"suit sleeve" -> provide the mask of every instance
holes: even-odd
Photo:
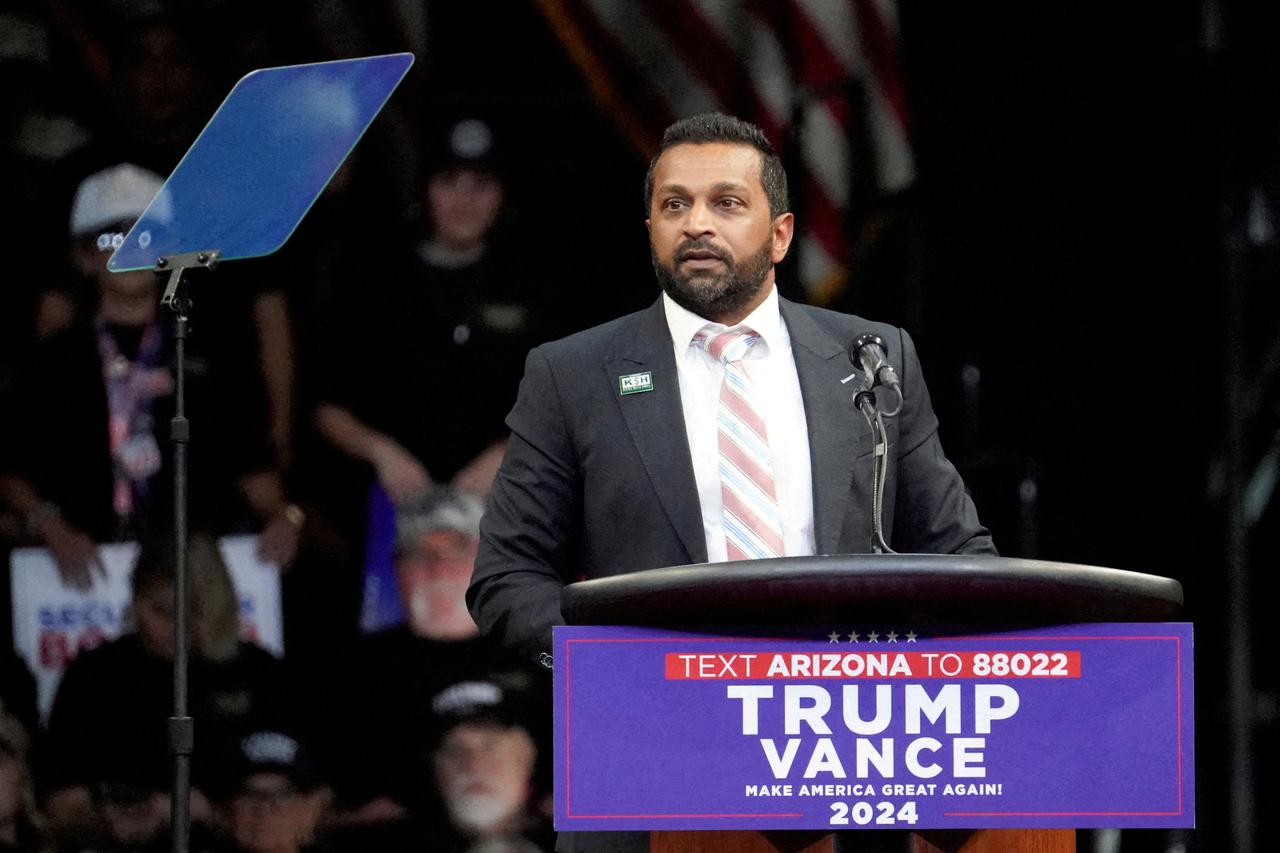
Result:
[[[578,462],[551,366],[541,348],[529,353],[516,404],[506,421],[511,434],[502,465],[494,482],[480,529],[480,544],[467,597],[469,609],[482,632],[519,656],[549,666],[552,626],[562,623],[560,597],[573,555],[581,498]]]
[[[989,531],[979,523],[976,509],[957,470],[945,456],[938,434],[938,422],[933,410],[913,342],[905,331],[901,331],[902,365],[901,382],[905,398],[900,416],[897,455],[897,483],[892,540],[894,550],[917,553],[941,553],[996,554]]]

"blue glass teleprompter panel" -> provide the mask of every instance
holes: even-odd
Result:
[[[414,61],[412,53],[395,54],[255,70],[238,81],[157,195],[112,255],[107,267],[113,271],[153,268],[158,258],[199,251],[219,251],[222,261],[268,255],[283,245],[386,102]]]

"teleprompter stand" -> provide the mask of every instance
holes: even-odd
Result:
[[[908,624],[942,631],[980,624],[993,628],[1049,626],[1085,622],[1165,621],[1174,615],[1182,603],[1181,585],[1168,578],[1090,566],[984,556],[888,554],[804,557],[664,568],[575,583],[564,588],[561,611],[569,625],[623,625],[697,630],[706,626],[784,626],[870,622]],[[866,848],[859,832],[843,833],[838,842],[823,830],[793,832],[664,830],[649,832],[650,853],[834,853],[855,853]],[[1072,853],[1076,850],[1074,829],[986,829],[970,831],[930,830],[910,833],[912,853]]]
[[[193,305],[187,272],[199,269],[213,271],[219,256],[218,251],[201,251],[159,258],[155,266],[157,275],[168,279],[161,301],[174,315],[175,367],[175,414],[170,424],[174,466],[174,514],[173,527],[175,546],[174,582],[174,615],[173,715],[168,722],[168,743],[173,762],[172,777],[171,823],[175,853],[185,853],[189,848],[190,826],[190,761],[194,746],[194,723],[188,712],[188,676],[189,670],[187,584],[188,528],[188,453],[191,427],[185,413],[185,347],[189,329],[189,316]]]
[[[154,199],[118,245],[107,266],[113,272],[151,269],[167,280],[161,303],[173,312],[176,359],[176,412],[170,428],[174,451],[175,620],[174,713],[168,723],[168,740],[173,760],[172,832],[174,853],[188,853],[190,842],[190,763],[195,741],[194,721],[188,712],[187,578],[188,512],[187,462],[191,430],[185,411],[185,349],[192,306],[189,277],[210,272],[221,261],[267,256],[284,244],[385,104],[413,62],[412,54],[403,53],[257,70],[238,81]]]

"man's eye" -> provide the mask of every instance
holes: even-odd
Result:
[[[734,208],[743,206],[741,200],[734,198],[723,198],[718,201],[719,206],[727,208]]]
[[[667,199],[663,204],[663,210],[674,210],[679,209],[685,205],[682,199]]]

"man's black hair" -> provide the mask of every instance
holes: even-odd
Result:
[[[761,153],[761,182],[769,203],[770,216],[774,218],[790,210],[786,175],[780,159],[761,129],[755,125],[732,116],[719,113],[705,113],[676,121],[665,130],[660,146],[649,165],[644,184],[644,197],[646,216],[650,211],[654,186],[654,173],[657,161],[667,149],[683,144],[729,143],[753,147]]]

